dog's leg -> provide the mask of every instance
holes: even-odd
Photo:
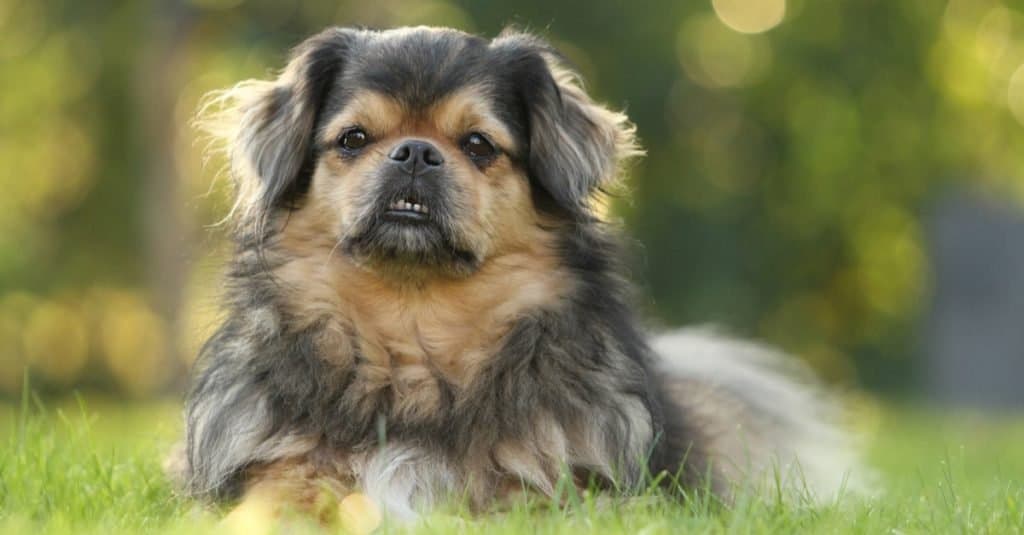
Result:
[[[241,502],[224,518],[223,523],[230,533],[261,534],[271,532],[275,526],[292,515],[301,519],[310,519],[324,526],[343,526],[347,533],[362,534],[372,532],[381,523],[381,513],[375,504],[363,494],[351,492],[351,486],[335,474],[326,474],[307,459],[280,461],[251,469],[247,475],[248,480]]]

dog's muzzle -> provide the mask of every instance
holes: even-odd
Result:
[[[441,152],[432,144],[426,141],[415,139],[407,139],[397,144],[389,153],[385,172],[385,181],[388,185],[388,189],[393,191],[389,194],[384,216],[387,220],[406,223],[419,223],[431,221],[432,211],[436,214],[441,196],[442,184],[445,180],[445,161]]]

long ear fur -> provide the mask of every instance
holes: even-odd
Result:
[[[314,157],[314,130],[321,107],[331,85],[339,75],[355,32],[340,28],[330,28],[308,39],[293,50],[289,63],[275,81],[248,80],[228,89],[212,93],[201,106],[197,122],[200,128],[212,136],[214,145],[227,153],[236,187],[236,198],[231,214],[240,225],[255,225],[256,234],[260,236],[273,209],[292,206],[305,190],[311,177]]]
[[[584,90],[580,76],[568,66],[559,53],[540,38],[513,30],[506,30],[491,45],[521,50],[525,54],[516,60],[521,70],[522,96],[528,110],[529,149],[527,164],[531,178],[564,210],[577,219],[592,218],[592,198],[595,192],[606,189],[619,178],[622,163],[629,158],[643,154],[635,139],[635,127],[623,113],[613,111],[594,102]]]

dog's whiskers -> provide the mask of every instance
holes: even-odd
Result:
[[[333,254],[343,242],[345,239],[338,239],[335,244],[330,250],[325,260],[323,267],[325,268],[329,265],[331,258]]]

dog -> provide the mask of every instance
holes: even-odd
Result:
[[[300,44],[275,80],[244,82],[209,99],[200,121],[227,150],[236,199],[230,216],[235,250],[224,281],[225,319],[199,354],[187,400],[184,458],[177,476],[185,493],[202,501],[223,502],[259,495],[289,507],[310,508],[327,492],[337,498],[361,492],[394,519],[413,518],[453,499],[464,499],[474,511],[485,511],[527,494],[557,498],[562,488],[596,488],[624,496],[641,492],[655,481],[684,493],[706,491],[724,500],[764,482],[829,500],[858,468],[848,435],[835,424],[839,409],[796,361],[771,350],[703,328],[650,335],[639,321],[622,267],[619,231],[600,217],[595,199],[616,185],[628,160],[640,155],[633,124],[622,114],[592,101],[566,60],[542,38],[513,29],[491,40],[449,29],[420,27],[385,30],[330,28]]]

